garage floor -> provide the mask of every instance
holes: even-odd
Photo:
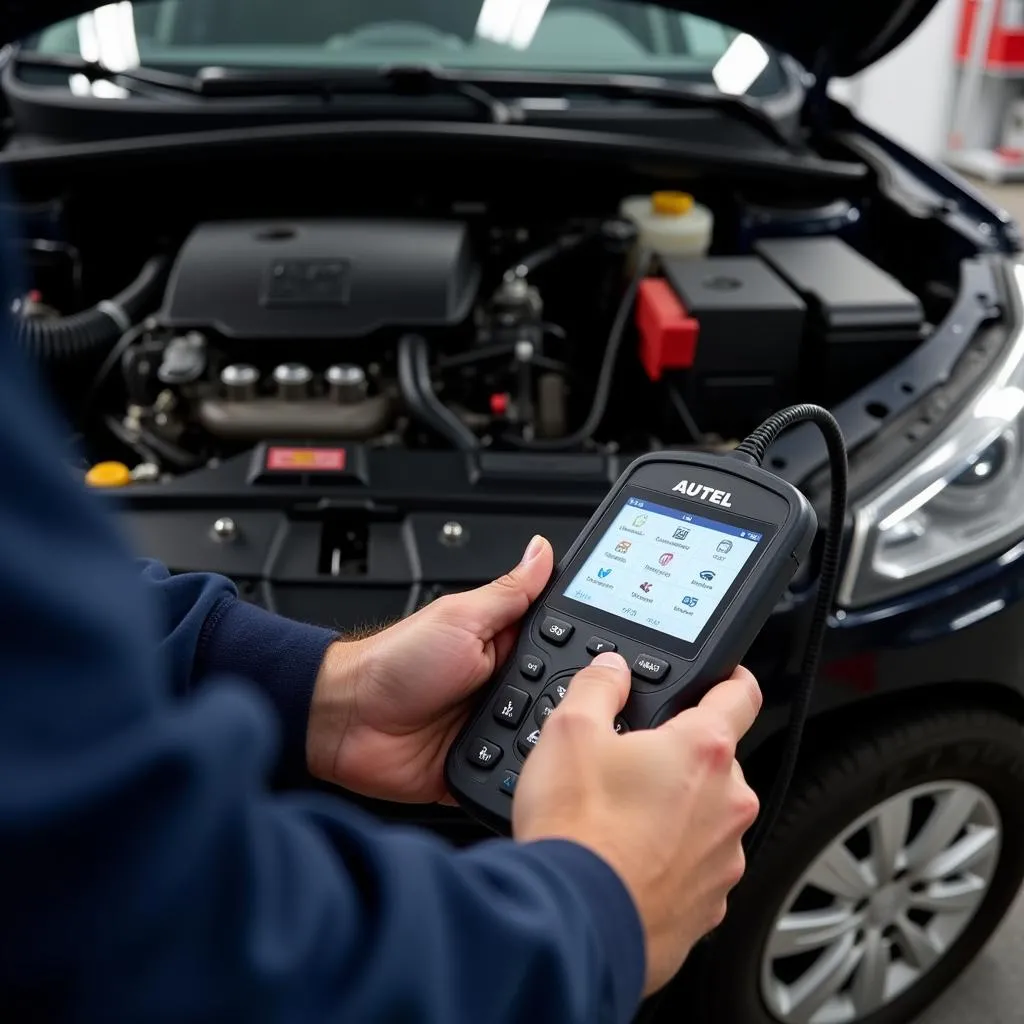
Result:
[[[1020,975],[1020,966],[1024,961],[1024,896],[1008,916],[1001,929],[968,971],[959,979],[933,1009],[920,1018],[917,1024],[1018,1024],[1024,1017],[1024,982]],[[1024,225],[1024,184],[994,186],[978,183],[979,188]]]

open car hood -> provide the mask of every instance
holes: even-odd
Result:
[[[850,75],[870,65],[898,45],[922,22],[938,0],[842,0],[838,3],[825,0],[647,0],[653,3],[727,23],[798,59],[807,68],[829,77]],[[98,0],[5,0],[0,11],[0,43],[10,43],[33,31],[98,6]]]

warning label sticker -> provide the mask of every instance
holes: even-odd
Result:
[[[267,471],[304,472],[338,472],[344,470],[346,461],[345,448],[306,448],[272,447],[267,450],[266,467]]]

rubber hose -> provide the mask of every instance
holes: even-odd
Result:
[[[158,256],[148,260],[135,280],[112,299],[103,301],[86,310],[56,319],[20,319],[17,324],[17,339],[36,359],[46,362],[58,362],[105,352],[158,301],[169,265],[168,257]]]
[[[429,366],[429,355],[426,340],[419,335],[407,334],[399,340],[397,352],[397,370],[399,387],[403,400],[412,414],[422,423],[435,431],[449,441],[457,450],[474,451],[479,448],[479,441],[475,434],[437,398],[430,379]]]

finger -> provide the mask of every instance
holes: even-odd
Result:
[[[737,667],[730,678],[712,688],[696,706],[682,711],[662,724],[659,729],[671,733],[679,729],[690,729],[702,718],[701,729],[705,731],[710,718],[718,723],[720,732],[730,748],[734,749],[740,739],[749,729],[756,718],[761,706],[761,693],[753,674],[741,667]]]
[[[556,713],[567,710],[583,714],[605,724],[610,724],[622,709],[629,694],[630,684],[630,675],[628,667],[621,655],[611,652],[607,652],[599,655],[586,667],[576,674],[569,685],[566,695]]]
[[[754,723],[762,707],[762,694],[755,678],[750,672],[738,666],[731,677],[710,690],[701,701],[699,705],[700,709],[710,713],[727,723],[730,734],[737,742],[747,733]]]
[[[553,552],[548,540],[536,535],[528,546],[519,564],[510,572],[491,583],[460,595],[454,607],[461,620],[460,624],[472,629],[486,643],[498,633],[520,620],[548,582],[553,568]]]

